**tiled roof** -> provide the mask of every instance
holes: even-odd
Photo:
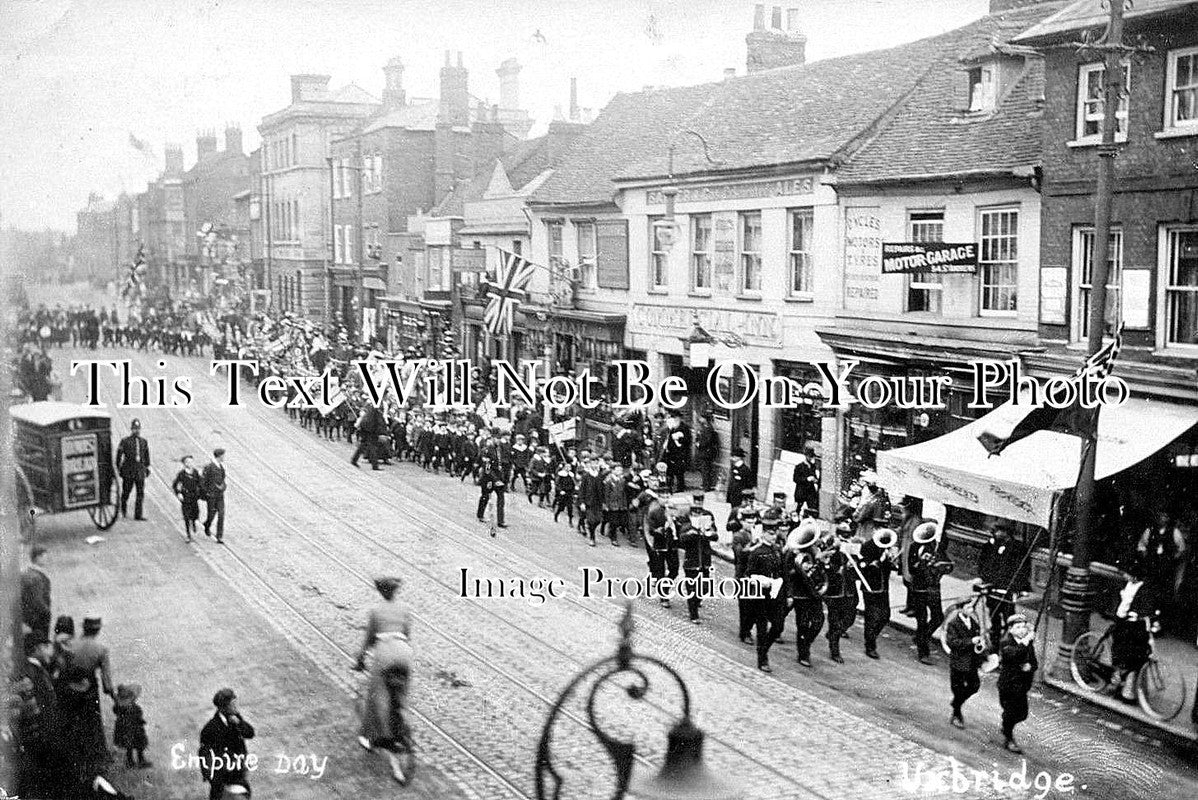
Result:
[[[709,84],[617,95],[575,144],[567,160],[531,197],[535,204],[583,204],[610,201],[616,189],[614,179],[660,178],[668,174],[667,145],[679,131],[691,129],[709,141],[713,158],[723,163],[714,168],[706,164],[700,144],[688,136],[677,140],[674,169],[676,175],[808,162],[837,161],[847,158],[889,111],[910,95],[933,67],[957,69],[962,59],[990,42],[998,31],[1008,36],[1037,22],[1058,6],[1033,6],[983,18],[959,29],[893,48],[786,67]]]
[[[503,166],[508,179],[514,190],[519,191],[549,167],[548,136],[542,136],[534,139],[518,141],[514,144],[497,159]],[[493,173],[494,160],[489,167],[480,171],[472,180],[458,183],[429,213],[432,217],[464,216],[464,203],[482,199],[490,183]]]
[[[1014,41],[1029,41],[1053,36],[1057,34],[1099,26],[1105,26],[1109,18],[1109,0],[1077,0],[1052,16],[1040,22],[1021,34],[1015,37]],[[1192,12],[1198,12],[1198,2],[1194,0],[1138,0],[1129,8],[1125,8],[1124,19],[1132,19],[1166,13],[1179,12],[1190,8]]]
[[[435,130],[435,125],[439,110],[439,100],[424,100],[412,102],[382,115],[370,121],[363,130],[366,134],[385,128],[402,128],[410,130],[417,130],[430,131]]]
[[[1000,99],[994,113],[982,116],[964,114],[956,107],[960,81],[964,80],[961,63],[945,62],[929,73],[890,122],[836,173],[843,184],[987,172],[1007,172],[1039,163],[1044,73],[1042,59],[1031,58],[1019,79]],[[998,49],[1010,36],[1060,8],[1062,4],[1047,4],[985,18],[983,32]],[[968,55],[975,59],[979,54],[976,48]]]

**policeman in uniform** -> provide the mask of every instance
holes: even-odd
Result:
[[[127,516],[127,502],[131,493],[135,492],[135,520],[144,520],[143,509],[145,479],[150,475],[150,453],[148,443],[140,434],[141,426],[139,420],[135,419],[131,421],[130,434],[122,439],[118,446],[116,456],[116,469],[121,478],[122,486],[120,508],[122,516]]]

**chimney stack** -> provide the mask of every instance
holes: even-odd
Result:
[[[292,102],[297,102],[314,99],[319,95],[327,91],[331,76],[327,75],[305,74],[291,75]]]
[[[198,133],[196,138],[197,154],[197,163],[205,161],[217,153],[217,138],[214,130],[206,130]]]
[[[799,16],[797,8],[786,9],[786,30],[782,30],[783,18],[782,7],[776,6],[771,9],[771,25],[769,29],[765,29],[765,6],[757,5],[754,14],[754,29],[746,36],[747,54],[746,63],[748,73],[752,74],[760,71],[804,64],[806,39],[799,29]]]
[[[404,66],[400,58],[397,56],[390,59],[384,67],[384,88],[382,96],[382,102],[384,113],[406,106],[406,95],[403,85]]]
[[[229,153],[235,153],[239,155],[244,155],[242,131],[238,125],[230,123],[225,127],[225,151]]]
[[[519,86],[518,77],[521,67],[516,58],[509,58],[502,62],[496,72],[500,81],[500,88],[499,107],[504,110],[514,110],[519,109]]]
[[[445,66],[442,67],[440,75],[440,106],[437,123],[455,126],[469,126],[470,118],[468,83],[468,72],[463,65],[462,54],[458,52],[458,62],[456,67],[451,65],[450,51],[445,51]]]
[[[165,173],[170,176],[178,176],[182,174],[184,161],[182,146],[175,144],[167,144],[164,149],[165,153]]]

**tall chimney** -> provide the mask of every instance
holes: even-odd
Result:
[[[382,96],[383,111],[391,111],[404,106],[406,102],[406,95],[403,85],[404,66],[400,58],[397,56],[390,59],[384,67],[384,88]]]
[[[164,149],[165,151],[165,173],[170,176],[177,176],[182,174],[184,161],[182,146],[175,144],[167,144]]]
[[[238,125],[230,124],[225,127],[225,151],[231,153],[235,153],[239,155],[244,155],[242,131]]]
[[[496,72],[500,81],[499,107],[504,110],[514,110],[519,108],[519,86],[518,77],[521,67],[516,58],[509,58],[502,62]]]
[[[569,116],[568,118],[570,122],[579,122],[579,108],[577,98],[577,77],[571,77],[570,82],[570,95]]]
[[[196,138],[197,154],[197,162],[201,162],[213,156],[217,151],[217,138],[214,130],[206,130],[198,133]]]
[[[799,17],[797,9],[788,9],[786,21],[787,29],[782,31],[782,7],[772,7],[771,29],[766,30],[764,24],[764,6],[759,5],[755,7],[754,28],[746,37],[747,52],[746,63],[748,73],[752,74],[760,71],[804,64],[806,38],[799,30]]]
[[[468,72],[463,66],[461,53],[458,52],[458,66],[452,66],[450,60],[450,52],[446,50],[446,62],[440,72],[440,103],[438,122],[455,126],[469,126],[469,111]]]

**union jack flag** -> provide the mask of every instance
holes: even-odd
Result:
[[[493,335],[506,335],[512,331],[516,306],[527,297],[526,287],[533,276],[535,267],[532,263],[516,254],[500,249],[500,261],[495,282],[484,281],[484,288],[490,298],[484,313],[484,321]]]

